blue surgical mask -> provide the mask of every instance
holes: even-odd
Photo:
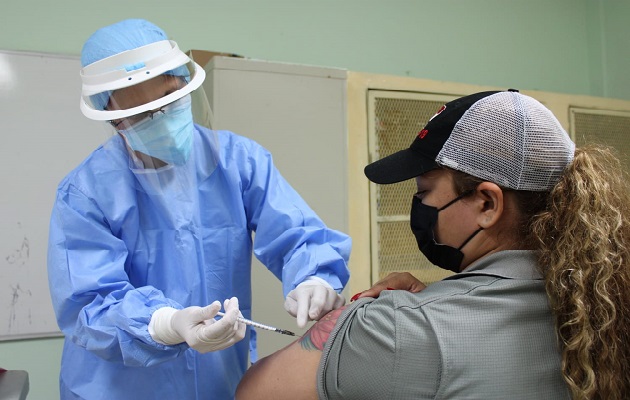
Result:
[[[170,164],[179,165],[185,164],[189,157],[192,146],[194,128],[190,94],[155,112],[132,125],[129,129],[120,130],[133,150],[141,152]]]

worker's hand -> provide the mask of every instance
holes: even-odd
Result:
[[[234,297],[224,302],[225,316],[218,320],[213,319],[221,308],[221,304],[218,300],[205,307],[192,306],[179,310],[169,307],[160,308],[153,313],[149,327],[149,332],[154,340],[162,344],[171,345],[185,342],[192,348],[201,353],[205,353],[224,349],[236,343],[245,337],[246,325],[236,320],[240,315],[238,299]]]
[[[365,291],[358,293],[351,298],[351,302],[360,298],[367,297],[378,297],[383,290],[405,290],[414,293],[418,292],[426,288],[426,285],[420,281],[411,274],[407,272],[392,272],[383,279],[374,284],[371,288]]]
[[[309,320],[318,320],[330,311],[339,308],[345,304],[345,298],[339,294],[324,280],[318,277],[311,276],[305,281],[301,283],[294,289],[288,293],[284,306],[288,313],[297,318],[297,324],[300,328],[304,328]]]

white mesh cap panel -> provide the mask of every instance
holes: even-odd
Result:
[[[455,169],[476,177],[496,183],[504,187],[519,190],[542,191],[550,190],[557,182],[565,167],[572,161],[575,149],[575,145],[552,113],[534,98],[514,92],[501,92],[481,99],[468,109],[455,126],[453,131],[436,158],[438,164]]]

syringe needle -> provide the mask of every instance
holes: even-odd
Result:
[[[273,331],[284,335],[297,336],[293,332],[286,330],[277,328],[257,322],[242,317],[238,317],[237,320],[245,324],[266,330]],[[222,312],[217,312],[217,316],[223,317],[225,314]]]

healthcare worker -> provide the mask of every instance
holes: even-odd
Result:
[[[303,325],[346,303],[340,293],[349,278],[347,263],[352,242],[348,236],[328,228],[274,168],[271,155],[257,143],[228,131],[213,131],[193,123],[191,92],[199,88],[206,74],[160,28],[145,20],[132,19],[101,28],[86,41],[81,54],[83,86],[80,107],[86,117],[111,124],[116,133],[60,182],[51,219],[48,258],[49,285],[58,323],[65,336],[60,375],[61,399],[231,399],[248,365],[248,350],[255,361],[255,333],[236,319],[240,315],[251,319],[251,252],[282,281],[287,310]],[[221,309],[226,313],[222,319],[216,316]]]

